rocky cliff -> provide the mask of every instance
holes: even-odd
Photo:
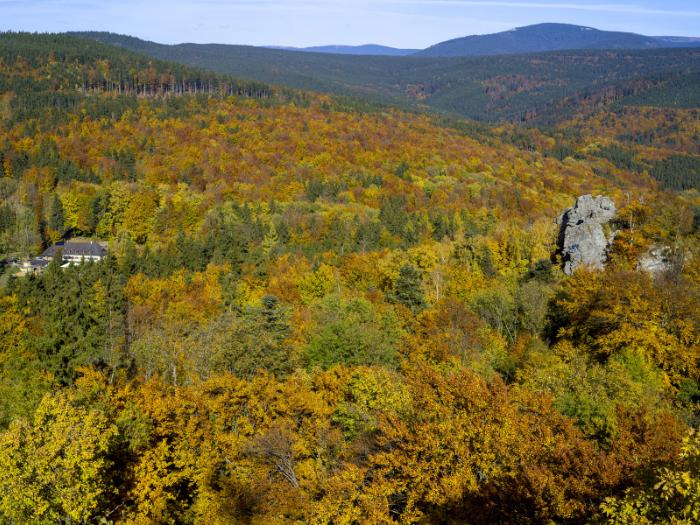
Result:
[[[582,266],[597,269],[602,269],[607,258],[607,254],[613,235],[607,235],[604,227],[616,214],[616,206],[609,197],[585,195],[577,198],[575,205],[564,212],[558,221],[560,228],[558,240],[558,248],[562,258],[564,272],[569,275]]]

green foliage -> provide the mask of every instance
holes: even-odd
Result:
[[[392,288],[387,294],[387,300],[392,303],[397,304],[402,304],[416,313],[426,306],[422,282],[422,278],[420,272],[414,266],[406,264],[400,268],[398,277],[394,283]]]
[[[330,295],[327,299],[317,304],[315,315],[317,326],[311,333],[309,342],[305,350],[305,357],[309,367],[319,366],[323,368],[329,368],[336,364],[344,364],[349,366],[378,365],[394,368],[398,363],[398,344],[402,333],[392,310],[380,311],[370,303],[361,299],[344,299]]]
[[[405,237],[407,224],[409,216],[406,210],[406,198],[401,195],[391,195],[383,200],[379,214],[379,218],[382,223],[392,235],[401,238]]]
[[[700,157],[696,157],[685,155],[673,155],[665,159],[657,162],[651,169],[650,174],[659,181],[662,186],[669,189],[681,191],[691,189],[696,189],[700,192]]]
[[[0,77],[0,92],[14,94],[10,103],[14,122],[40,117],[44,124],[54,124],[66,117],[69,111],[82,110],[84,117],[99,118],[105,116],[121,115],[135,107],[135,99],[124,95],[156,96],[168,94],[179,95],[184,93],[203,94],[219,97],[236,96],[266,99],[296,97],[293,93],[254,82],[245,82],[188,67],[151,59],[126,50],[67,35],[47,34],[43,35],[7,32],[0,34],[0,60],[4,65]],[[29,82],[22,75],[10,74],[14,68],[31,67],[46,73],[46,77]],[[83,92],[110,93],[115,97],[85,98],[76,88]],[[173,104],[165,100],[161,105],[166,109]]]
[[[683,108],[698,108],[700,101],[697,86],[700,79],[700,75],[696,72],[691,72],[688,74],[674,75],[669,78],[658,86],[647,91],[629,96],[625,99],[625,105],[668,107]]]
[[[321,299],[337,288],[337,280],[332,268],[322,264],[318,269],[304,278],[299,284],[299,288],[303,298],[307,300]]]
[[[677,107],[697,107],[700,102],[697,97],[698,59],[693,49],[671,49],[608,51],[585,50],[491,57],[433,57],[429,60],[417,57],[345,56],[296,52],[241,46],[161,45],[124,36],[105,33],[78,33],[84,37],[119,46],[157,58],[290,87],[358,97],[375,102],[421,109],[427,107],[439,112],[485,121],[534,121],[547,124],[564,120],[582,108],[602,106],[610,102]]]
[[[406,416],[411,412],[410,399],[406,387],[395,373],[379,368],[370,369],[362,369],[349,380],[347,386],[346,400],[338,405],[332,417],[333,421],[340,426],[346,439],[351,440],[374,433],[379,429],[379,418],[387,414]]]
[[[0,428],[6,428],[12,420],[25,416],[29,416],[34,410],[45,393],[49,390],[51,383],[51,378],[38,356],[29,352],[27,348],[27,323],[15,297],[3,297],[0,301]]]
[[[516,299],[520,329],[536,334],[541,334],[544,332],[549,311],[549,303],[554,292],[554,288],[552,284],[545,282],[536,278],[523,283],[518,289]],[[541,271],[547,276],[549,270],[545,269]],[[533,273],[537,276],[536,269]]]
[[[50,216],[48,225],[52,230],[56,232],[60,235],[62,235],[64,231],[64,226],[65,218],[64,213],[63,206],[60,200],[57,195],[54,195],[51,205]]]
[[[500,333],[511,342],[515,340],[518,330],[518,326],[519,322],[516,302],[511,292],[505,287],[498,287],[485,290],[480,292],[474,299],[474,309],[480,316],[490,324],[492,328]]]
[[[631,171],[640,172],[644,170],[645,166],[635,159],[635,152],[632,150],[624,148],[616,144],[600,147],[596,152],[595,155],[610,161],[612,163],[619,168],[626,169]]]
[[[650,175],[656,179],[662,187],[672,190],[681,191],[692,189],[700,189],[700,157],[688,155],[673,154],[664,159],[646,164],[638,161],[634,150],[624,148],[615,144],[600,149],[594,154],[611,161],[616,167],[640,173],[647,169]]]
[[[288,309],[274,296],[264,296],[260,305],[246,307],[243,312],[229,311],[207,320],[206,324],[200,325],[169,322],[162,326],[157,326],[147,331],[143,338],[132,346],[131,351],[135,364],[147,377],[158,376],[164,377],[173,384],[188,384],[209,377],[213,374],[229,373],[248,379],[263,370],[282,378],[291,372],[297,364],[287,339],[290,334],[289,315]]]
[[[64,269],[60,268],[57,257],[40,276],[16,281],[16,292],[22,307],[30,309],[41,316],[41,321],[27,333],[23,342],[37,359],[37,364],[43,367],[58,384],[70,384],[75,379],[77,368],[84,365],[106,366],[113,370],[124,365],[122,349],[125,342],[125,300],[123,291],[124,281],[117,268],[113,258],[108,258],[97,264],[89,263]]]
[[[575,420],[585,435],[595,439],[607,446],[616,435],[616,412],[619,406],[635,407],[642,406],[651,409],[668,409],[670,393],[665,375],[643,354],[631,351],[616,356],[603,365],[588,360],[586,356],[562,345],[553,352],[549,350],[529,355],[524,366],[518,373],[519,381],[533,391],[552,394],[555,405],[563,414]]]

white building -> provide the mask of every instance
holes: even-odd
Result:
[[[39,273],[43,271],[56,256],[60,253],[62,254],[61,267],[67,267],[71,264],[79,264],[86,261],[101,261],[107,254],[107,250],[103,245],[96,241],[92,240],[69,240],[64,242],[59,242],[48,248],[39,256],[35,258],[23,261],[20,267],[20,276],[32,273]]]
[[[62,254],[62,263],[74,263],[78,264],[87,261],[100,261],[107,255],[107,249],[97,242],[92,240],[70,240],[57,243],[45,250],[39,258],[50,261],[54,259],[60,251]]]

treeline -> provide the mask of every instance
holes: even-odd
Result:
[[[694,157],[686,155],[674,155],[656,163],[651,170],[651,174],[666,188],[681,191],[692,189],[700,190],[700,157]]]
[[[656,161],[647,161],[639,160],[638,152],[618,145],[614,144],[599,148],[594,155],[607,160],[618,168],[640,173],[646,170],[665,189],[677,191],[684,191],[692,189],[700,190],[700,158],[688,155],[673,154],[664,159]]]
[[[433,109],[439,112],[487,122],[526,122],[542,125],[552,125],[572,117],[584,108],[591,111],[605,107],[623,107],[627,104],[698,108],[698,56],[694,49],[661,49],[637,51],[566,51],[490,57],[360,57],[299,53],[245,46],[182,44],[175,46],[157,44],[122,35],[94,33],[79,33],[83,37],[123,47],[155,57],[276,84],[403,105],[408,107]]]
[[[90,103],[106,105],[106,112],[129,102],[100,97],[99,102],[88,101],[81,95],[103,93],[116,96],[159,97],[188,94],[222,98],[231,96],[269,100],[275,99],[303,101],[305,97],[301,94],[260,83],[240,81],[230,77],[148,58],[122,49],[66,35],[16,33],[9,32],[0,34],[0,92],[4,93],[15,113],[14,118],[19,120],[42,117],[41,112],[53,110],[64,113],[84,103],[89,107]]]
[[[562,161],[567,159],[588,163],[599,175],[613,180],[633,174],[639,179],[649,176],[656,180],[661,188],[674,191],[683,191],[697,189],[698,179],[697,161],[700,150],[700,130],[697,110],[691,110],[649,107],[619,107],[589,113],[585,111],[563,125],[546,128],[515,126],[504,126],[498,130],[498,138],[515,146],[524,152],[541,152],[546,156]],[[494,133],[480,131],[481,141],[493,140]]]

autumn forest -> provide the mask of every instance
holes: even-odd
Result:
[[[481,124],[462,117],[249,81],[152,58],[75,36],[1,33],[0,44],[0,524],[390,524],[691,524],[700,522],[700,138],[700,108],[691,104],[672,105],[674,78],[653,81],[654,96],[619,105],[613,90],[575,103],[540,126],[509,120]],[[582,267],[567,275],[558,241],[562,214],[582,195],[606,196],[616,204],[616,216],[603,227],[610,240],[603,269]],[[56,257],[41,271],[18,274],[18,265],[66,239],[91,239],[107,247],[102,261],[64,265]],[[484,92],[505,101],[524,84],[499,72],[483,84]],[[647,272],[640,262],[662,251],[662,268]]]

